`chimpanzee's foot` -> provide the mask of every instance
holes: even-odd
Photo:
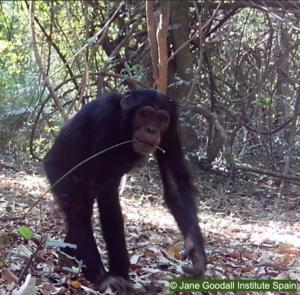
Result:
[[[100,282],[96,284],[97,289],[101,292],[105,291],[106,289],[110,287],[112,289],[118,293],[116,294],[125,295],[131,295],[135,294],[134,290],[132,286],[129,281],[120,276],[115,276],[109,275],[100,280]]]
[[[185,245],[185,250],[183,255],[183,259],[189,257],[192,261],[193,265],[192,268],[183,267],[184,271],[194,278],[203,278],[206,268],[207,260],[203,245],[203,243],[200,239],[200,242],[196,240],[194,236],[190,235],[189,234],[186,238]]]

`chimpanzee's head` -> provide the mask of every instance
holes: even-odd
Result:
[[[121,100],[121,106],[123,111],[129,111],[132,118],[131,128],[132,132],[132,136],[135,140],[132,144],[133,150],[137,153],[143,156],[153,153],[162,142],[169,129],[176,124],[176,108],[174,102],[166,96],[155,90],[135,90],[125,94]]]

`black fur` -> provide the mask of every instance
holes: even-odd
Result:
[[[191,182],[191,178],[186,168],[177,129],[177,120],[176,105],[169,98],[154,90],[137,90],[124,94],[111,94],[100,97],[85,106],[62,129],[53,146],[44,159],[44,165],[47,176],[52,185],[70,169],[93,154],[124,141],[132,139],[134,114],[138,108],[149,105],[167,111],[170,116],[170,124],[168,129],[161,139],[160,145],[167,153],[162,153],[159,149],[155,152],[162,178],[166,203],[174,216],[185,239],[192,241],[190,251],[196,251],[203,259],[204,265],[200,267],[202,273],[205,268],[205,255],[202,237],[198,224],[196,208],[193,197],[195,190]],[[121,177],[135,166],[141,156],[134,151],[130,143],[116,148],[96,157],[74,171],[54,187],[53,191],[65,215],[67,229],[66,242],[76,244],[78,249],[65,248],[65,252],[82,260],[86,266],[84,273],[91,282],[101,282],[108,276],[118,276],[128,280],[129,261],[125,241],[122,214],[119,201],[118,190]],[[109,256],[109,272],[105,271],[94,239],[91,221],[92,208],[96,198],[99,208],[101,225]]]

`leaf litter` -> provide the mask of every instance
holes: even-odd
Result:
[[[199,190],[198,204],[200,225],[205,237],[208,257],[207,278],[230,279],[248,278],[253,279],[296,279],[300,283],[300,195],[295,192],[288,196],[279,195],[279,189],[269,178],[258,178],[241,175],[233,184],[225,177],[211,173],[198,173],[195,183]],[[38,174],[21,171],[17,173],[9,169],[2,169],[0,176],[0,268],[1,272],[0,285],[0,295],[53,294],[113,294],[112,291],[99,292],[83,277],[78,264],[62,265],[59,247],[63,242],[64,232],[63,221],[50,193],[42,200],[37,202],[38,198],[47,190],[48,185],[44,177]],[[141,294],[172,294],[168,289],[168,279],[186,277],[183,270],[190,262],[182,259],[183,241],[173,218],[164,206],[158,174],[150,167],[132,173],[128,179],[124,192],[120,198],[126,225],[126,236],[131,265],[130,278],[135,288],[144,290]],[[107,255],[98,222],[95,208],[94,221],[96,238],[103,261],[107,266]],[[28,214],[23,215],[33,204],[36,204]],[[41,240],[46,237],[48,242],[41,245]]]

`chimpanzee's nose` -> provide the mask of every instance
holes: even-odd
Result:
[[[146,131],[147,132],[153,134],[155,134],[157,132],[157,128],[154,126],[148,125],[145,127]]]

